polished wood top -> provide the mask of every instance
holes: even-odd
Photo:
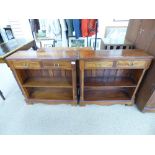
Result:
[[[123,50],[104,50],[96,51],[92,50],[89,48],[64,48],[60,47],[62,48],[43,48],[36,50],[38,51],[30,50],[19,51],[7,57],[7,60],[22,60],[26,59],[35,60],[39,60],[43,59],[48,60],[61,60],[66,59],[70,60],[87,59],[105,59],[103,58],[110,59],[136,59],[140,58],[148,59],[152,59],[153,57],[146,52],[142,50],[135,49],[133,50],[129,49]]]
[[[25,45],[30,43],[34,41],[34,40],[19,39],[13,39],[9,41],[8,42],[0,44],[0,59],[3,59],[7,56],[11,54],[19,49]]]
[[[100,59],[104,58],[109,59],[136,59],[134,58],[139,59],[137,58],[151,59],[154,57],[152,56],[146,52],[142,50],[136,49],[128,49],[122,50],[122,49],[120,50],[102,50],[98,51],[88,50],[84,50],[80,51],[80,59]]]
[[[13,54],[6,59],[8,60],[27,59],[34,60],[39,60],[41,59],[46,60],[50,59],[51,60],[77,60],[79,57],[78,49],[76,48],[65,48],[59,47],[61,48],[41,48],[36,51],[35,50],[31,50],[19,51]]]

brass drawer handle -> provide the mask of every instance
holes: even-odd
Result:
[[[57,64],[54,64],[54,67],[59,67],[61,65]]]
[[[28,65],[25,61],[24,66],[27,67],[28,67]]]
[[[54,64],[55,67],[59,67],[59,64]]]
[[[131,66],[135,65],[133,64],[135,63],[131,62]]]

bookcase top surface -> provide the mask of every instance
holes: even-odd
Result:
[[[26,50],[20,51],[14,53],[8,57],[7,56],[7,60],[26,59],[45,60],[43,59],[55,60],[70,60],[89,59],[153,59],[153,56],[147,53],[146,51],[137,49],[133,49],[117,50],[104,50],[96,51],[92,50],[89,48],[41,48],[36,51],[31,49],[30,50]]]
[[[74,48],[41,48],[36,51],[31,49],[29,50],[27,50],[19,51],[11,55],[7,58],[7,60],[22,59],[34,59],[38,60],[42,59],[57,60],[61,59],[64,60],[62,59],[74,60],[78,59],[79,55],[78,50]]]
[[[153,56],[146,52],[146,51],[138,49],[128,49],[122,50],[123,49],[119,50],[100,50],[96,51],[90,50],[81,50],[80,53],[80,59],[100,59],[104,58],[109,59],[128,59],[132,58],[132,59],[136,58],[134,59],[140,58],[149,59],[153,59]]]

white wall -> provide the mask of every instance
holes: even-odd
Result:
[[[9,19],[9,26],[10,24],[13,31],[15,38],[20,38],[33,39],[33,38],[30,25],[28,19]]]
[[[99,19],[99,26],[98,33],[98,37],[103,38],[104,38],[105,32],[107,26],[126,26],[127,28],[128,24],[128,21],[126,21],[114,22],[113,19]]]
[[[32,32],[31,34],[31,29],[28,19],[0,19],[0,28],[2,32],[4,30],[2,29],[8,25],[10,25],[12,29],[14,35],[16,39],[20,38],[33,39]]]

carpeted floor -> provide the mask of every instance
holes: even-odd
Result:
[[[84,107],[74,106],[62,104],[63,105],[50,105],[42,104],[26,105],[24,98],[10,70],[6,64],[0,64],[0,88],[3,92],[6,99],[4,102],[0,97],[0,134],[68,134],[106,134],[111,135],[115,134],[119,135],[124,134],[144,135],[145,134],[155,134],[155,113],[142,113],[134,106],[115,105],[111,106],[106,106],[88,105]]]

